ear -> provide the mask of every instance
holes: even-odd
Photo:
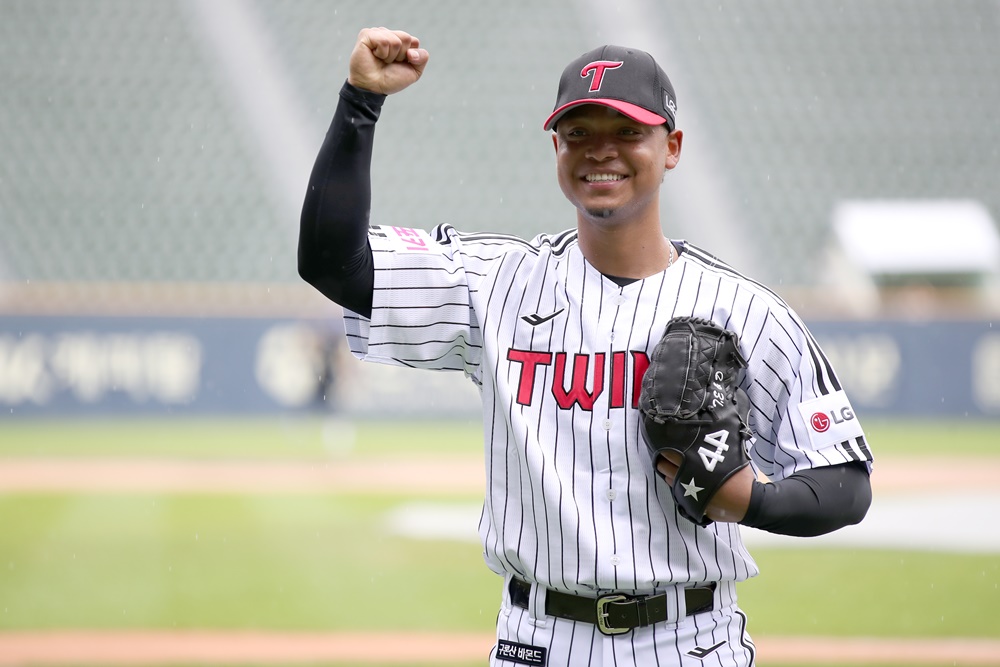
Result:
[[[667,139],[665,169],[670,170],[676,167],[680,158],[683,140],[683,133],[681,129],[676,129],[667,135]]]
[[[555,149],[556,153],[558,153],[558,147],[559,149],[558,140],[558,134],[554,132],[552,132],[552,136],[551,134],[554,149]]]

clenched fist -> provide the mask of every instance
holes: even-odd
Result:
[[[429,59],[428,51],[419,47],[419,39],[403,31],[380,28],[364,28],[359,34],[350,58],[350,66],[348,80],[350,84],[369,91],[387,95],[401,91],[419,79]]]

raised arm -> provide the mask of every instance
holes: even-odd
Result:
[[[386,95],[401,91],[419,79],[428,60],[428,52],[420,48],[418,39],[404,32],[377,27],[360,31],[351,56],[348,80],[341,89],[338,107],[312,170],[301,214],[298,253],[298,269],[300,276],[329,298],[344,307],[366,316],[371,314],[373,276],[372,254],[367,242],[368,221],[371,202],[370,170],[375,126]]]

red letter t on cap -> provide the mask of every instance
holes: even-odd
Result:
[[[589,88],[590,93],[599,91],[602,84],[603,77],[605,70],[621,67],[624,63],[620,61],[595,61],[586,65],[581,72],[581,77],[585,79],[590,72],[595,72]]]

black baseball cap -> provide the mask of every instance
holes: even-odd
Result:
[[[636,49],[606,44],[582,55],[565,67],[560,80],[555,107],[542,128],[546,130],[552,129],[560,118],[569,110],[582,104],[597,104],[610,107],[638,122],[651,125],[666,124],[668,131],[675,129],[676,99],[672,85],[667,76],[649,53]]]

